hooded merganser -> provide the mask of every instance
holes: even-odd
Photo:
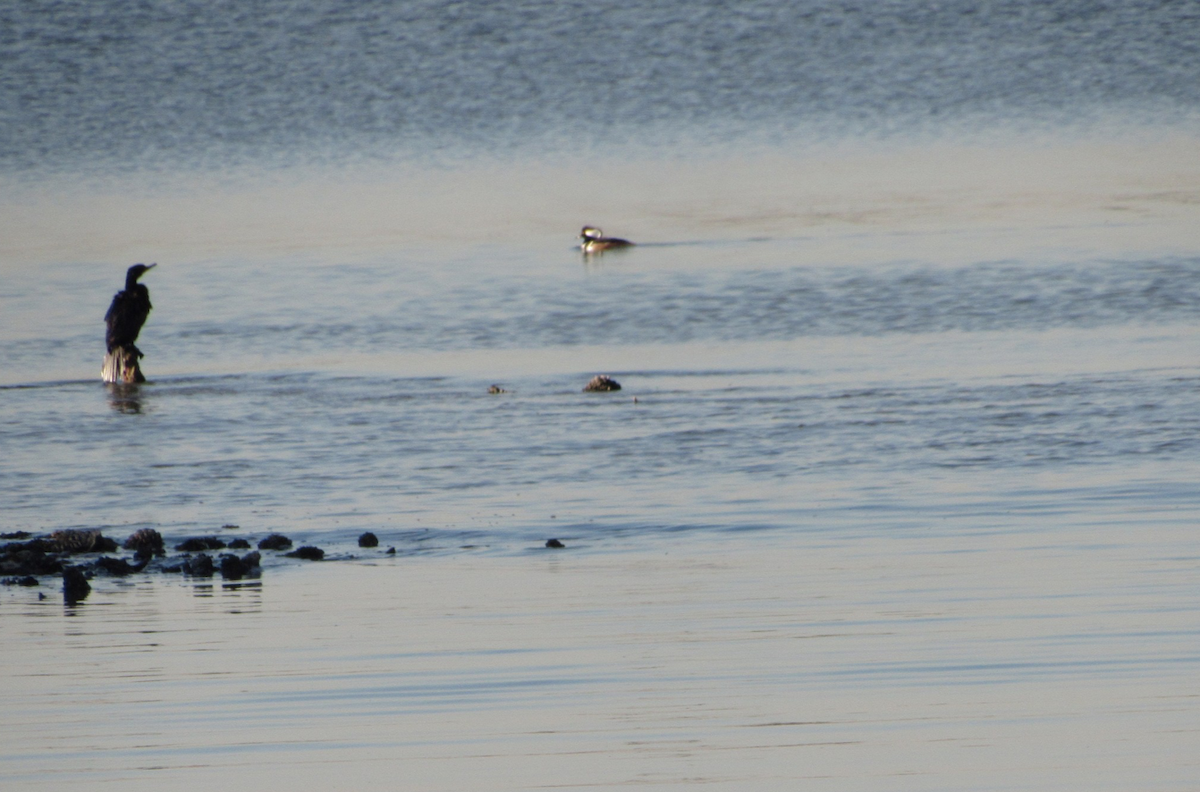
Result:
[[[588,253],[602,252],[611,249],[633,246],[634,243],[624,239],[604,236],[600,228],[589,226],[583,226],[580,236],[582,241],[580,247],[583,252]]]

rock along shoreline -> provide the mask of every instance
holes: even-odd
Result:
[[[285,535],[272,533],[259,540],[255,550],[248,539],[238,538],[227,541],[215,536],[193,537],[174,545],[173,552],[168,549],[162,535],[154,529],[144,528],[132,533],[121,545],[98,530],[69,529],[38,536],[24,532],[0,533],[0,585],[39,587],[50,577],[61,577],[64,601],[73,604],[86,598],[91,590],[90,581],[98,577],[123,577],[140,573],[178,574],[195,578],[211,578],[219,576],[228,582],[261,577],[264,552],[278,557],[314,561],[324,560],[325,552],[316,546],[303,546],[293,549],[293,541]]]

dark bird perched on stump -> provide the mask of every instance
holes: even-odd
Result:
[[[145,381],[138,362],[143,355],[134,343],[152,307],[147,287],[137,282],[146,271],[157,265],[136,264],[127,270],[125,289],[115,295],[105,317],[107,326],[106,339],[107,352],[101,378],[108,383],[140,383]]]

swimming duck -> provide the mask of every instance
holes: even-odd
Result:
[[[611,249],[629,247],[635,244],[625,239],[604,236],[600,228],[589,226],[583,226],[580,236],[582,241],[580,247],[584,253],[596,253]]]

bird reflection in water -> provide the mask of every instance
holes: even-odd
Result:
[[[107,383],[109,405],[115,411],[127,414],[142,414],[142,400],[139,387],[135,384]]]

